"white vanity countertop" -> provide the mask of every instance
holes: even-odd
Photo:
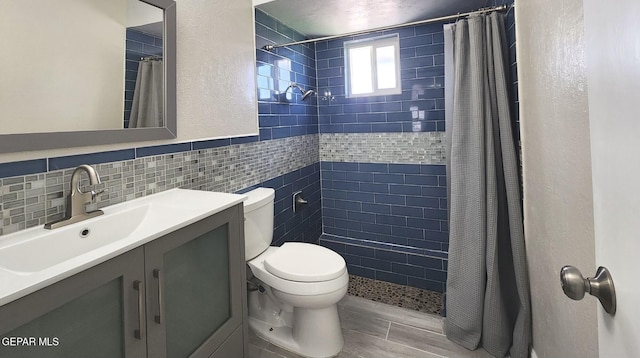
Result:
[[[242,195],[182,189],[173,189],[167,191],[103,208],[104,215],[60,228],[52,230],[46,230],[41,226],[6,235],[0,237],[0,306],[5,304],[85,270],[167,234],[245,201],[246,196]],[[95,232],[94,236],[82,238],[79,234],[86,227]],[[92,247],[96,241],[99,247]],[[83,248],[88,243],[89,249]]]

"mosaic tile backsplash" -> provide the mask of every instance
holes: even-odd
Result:
[[[300,169],[318,163],[318,135],[305,135],[274,140],[248,143],[150,156],[128,160],[98,164],[94,166],[100,174],[102,182],[97,189],[108,189],[98,197],[94,206],[99,208],[174,188],[183,188],[227,192],[235,192]],[[74,168],[70,168],[34,174],[1,179],[0,196],[0,235],[40,225],[63,217],[66,197],[70,190],[69,186],[70,178]]]

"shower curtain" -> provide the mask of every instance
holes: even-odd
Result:
[[[450,239],[447,282],[445,332],[449,339],[471,350],[481,346],[494,357],[503,357],[508,353],[514,358],[528,357],[531,340],[531,319],[529,286],[524,241],[521,201],[516,152],[511,123],[510,103],[506,77],[507,59],[506,39],[502,14],[495,12],[488,15],[473,16],[452,26],[454,74],[453,89],[453,114],[446,126],[448,141]]]
[[[152,59],[148,60],[142,60],[139,64],[129,124],[128,128],[159,127],[164,126],[163,107],[163,61],[159,59]]]

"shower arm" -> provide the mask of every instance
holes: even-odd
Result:
[[[304,90],[301,86],[296,83],[291,83],[288,88],[293,88],[297,89],[301,92],[302,96],[302,100],[304,100],[315,92],[315,91],[311,89],[307,90]]]
[[[296,83],[291,83],[289,86],[289,88],[294,88],[298,89],[303,95],[306,92],[301,86]]]

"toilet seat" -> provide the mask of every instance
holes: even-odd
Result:
[[[305,243],[291,242],[283,244],[276,252],[264,259],[264,266],[267,271],[276,276],[286,280],[301,282],[319,282],[333,280],[343,275],[346,270],[346,264],[343,258],[338,254],[322,246]]]
[[[349,278],[346,267],[338,277],[324,281],[308,282],[288,280],[275,275],[265,268],[265,262],[271,256],[276,254],[281,248],[272,246],[252,260],[247,261],[250,270],[255,277],[269,286],[280,291],[295,295],[306,296],[316,296],[340,290],[347,286]],[[316,246],[311,244],[305,244],[303,245]]]

